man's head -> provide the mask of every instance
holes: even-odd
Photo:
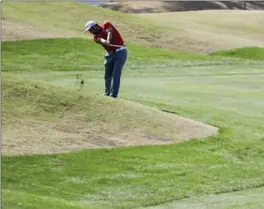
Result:
[[[85,25],[85,33],[89,32],[88,31],[93,34],[95,35],[99,33],[101,29],[99,25],[94,21],[88,21]]]

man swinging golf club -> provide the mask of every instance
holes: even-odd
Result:
[[[105,21],[102,25],[98,25],[95,21],[88,21],[85,25],[85,33],[89,32],[94,35],[94,41],[97,43],[102,45],[106,51],[104,65],[105,74],[104,72],[105,86],[105,91],[104,95],[109,96],[116,98],[118,95],[120,86],[120,82],[122,70],[126,62],[127,58],[127,50],[124,44],[124,42],[119,32],[113,25],[110,21]]]

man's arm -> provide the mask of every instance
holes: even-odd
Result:
[[[109,28],[105,31],[107,31],[107,41],[110,45],[111,39],[112,41],[112,36],[113,28],[109,27],[111,28]]]
[[[94,41],[97,43],[102,44],[106,46],[109,46],[110,44],[110,42],[109,41],[102,38],[99,38]]]

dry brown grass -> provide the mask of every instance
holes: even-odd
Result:
[[[109,134],[101,133],[90,128],[90,124],[74,119],[68,120],[62,118],[52,122],[29,120],[22,119],[24,120],[17,121],[12,124],[3,126],[3,130],[2,155],[44,154],[61,153],[78,150],[98,148],[111,148],[125,146],[150,145],[162,145],[182,142],[196,138],[203,138],[217,134],[218,129],[214,127],[184,118],[178,118],[177,116],[173,116],[172,121],[174,124],[176,129],[179,129],[178,133],[171,138],[164,138],[163,133],[160,133],[160,137],[157,135],[151,135],[142,129],[119,130],[116,134]],[[100,127],[94,127],[95,129]]]

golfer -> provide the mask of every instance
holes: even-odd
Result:
[[[104,95],[114,97],[112,98],[117,98],[119,91],[120,85],[120,81],[122,70],[126,62],[127,58],[127,50],[124,44],[124,42],[119,32],[113,25],[110,21],[105,21],[102,25],[98,25],[95,21],[88,21],[85,25],[85,33],[89,32],[94,35],[94,41],[97,43],[102,45],[106,51],[104,65],[105,75],[104,73],[105,85],[105,91]]]

